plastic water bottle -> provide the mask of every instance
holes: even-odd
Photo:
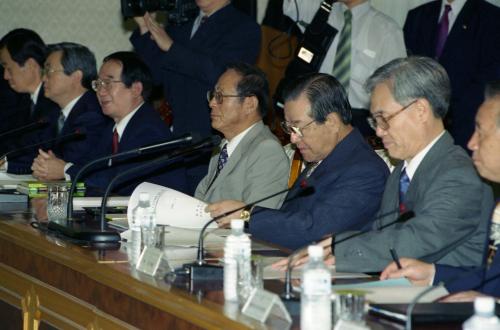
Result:
[[[150,197],[148,193],[139,193],[139,203],[134,209],[132,213],[132,219],[131,224],[129,224],[131,231],[142,231],[142,240],[145,246],[155,246],[155,229],[156,223],[155,218],[152,211],[150,207]]]
[[[242,302],[248,297],[251,289],[251,266],[250,262],[251,250],[251,245],[249,237],[243,232],[244,223],[243,220],[236,219],[231,221],[231,234],[226,239],[224,250],[224,296],[226,301],[238,301],[240,298]]]
[[[304,330],[332,330],[331,301],[331,274],[329,270],[323,263],[323,247],[316,245],[312,245],[308,247],[309,261],[304,267],[302,273],[301,284],[302,288],[301,293],[301,329]]]
[[[500,330],[500,322],[499,318],[495,314],[495,300],[491,297],[477,297],[474,302],[474,308],[475,312],[473,316],[466,320],[463,324],[463,330]]]

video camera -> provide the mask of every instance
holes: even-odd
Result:
[[[139,16],[143,16],[146,12],[165,11],[167,12],[168,22],[172,25],[179,25],[185,23],[198,15],[199,9],[196,4],[195,0],[121,0],[121,7],[122,15],[126,18]]]

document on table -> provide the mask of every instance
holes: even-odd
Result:
[[[409,303],[419,294],[428,288],[425,286],[414,286],[405,278],[376,281],[356,284],[342,285],[333,285],[332,288],[333,292],[350,290],[363,291],[366,293],[366,298],[369,302],[383,304],[392,303]],[[427,303],[432,302],[444,296],[448,295],[448,291],[443,287],[437,287],[425,295],[418,301],[421,303]]]
[[[133,209],[138,205],[139,195],[143,192],[149,193],[151,206],[155,211],[157,224],[162,225],[167,225],[182,228],[202,228],[208,221],[212,219],[209,213],[205,212],[206,203],[190,196],[175,190],[155,184],[145,182],[137,186],[130,198],[127,216],[131,217]],[[217,228],[216,223],[209,225],[209,228]]]
[[[94,208],[101,207],[102,197],[75,197],[73,200],[73,206],[74,210],[83,210],[83,208]],[[109,197],[107,201],[107,207],[126,207],[129,202],[129,197],[123,196],[118,196],[114,197]]]

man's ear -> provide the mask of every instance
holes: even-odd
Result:
[[[246,112],[248,114],[254,111],[259,112],[258,107],[259,107],[259,103],[258,98],[254,95],[250,96],[245,97],[244,102],[244,108]]]
[[[131,89],[134,97],[140,97],[142,95],[143,87],[142,83],[138,81],[137,81],[133,83],[132,82]]]

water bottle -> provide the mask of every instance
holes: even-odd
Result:
[[[303,268],[301,282],[301,330],[332,330],[331,302],[331,274],[329,270],[323,263],[323,248],[318,245],[312,245],[308,247],[309,261]]]
[[[500,322],[499,318],[495,314],[495,303],[494,298],[490,297],[477,297],[474,302],[474,308],[475,312],[474,315],[465,321],[462,328],[464,330],[500,330]]]
[[[132,213],[132,220],[129,226],[132,231],[138,231],[142,232],[142,240],[145,246],[155,246],[155,231],[156,221],[150,206],[150,197],[148,193],[139,193],[139,200],[138,204],[134,209]]]
[[[244,224],[243,220],[236,219],[231,221],[231,234],[226,239],[224,250],[224,296],[226,301],[239,301],[243,302],[248,296],[251,290],[251,243],[249,237],[243,231]]]

